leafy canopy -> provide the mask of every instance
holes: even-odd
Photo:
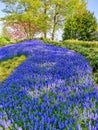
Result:
[[[69,17],[67,17],[65,21],[65,25],[63,37],[63,40],[70,39],[86,40],[94,40],[95,38],[96,31],[97,27],[97,23],[96,18],[95,18],[93,13],[89,13],[91,12],[89,11],[85,9],[85,10],[78,11],[73,14]]]

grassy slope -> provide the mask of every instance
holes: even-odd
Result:
[[[16,67],[22,62],[26,59],[26,56],[22,55],[20,56],[16,56],[13,58],[2,61],[0,61],[0,82],[8,77],[8,76],[12,71],[13,73],[13,71],[15,68]]]

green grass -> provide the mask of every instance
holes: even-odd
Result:
[[[10,43],[10,39],[4,36],[1,36],[0,34],[0,47],[6,45]]]
[[[5,61],[0,61],[0,82],[7,78],[10,74],[12,72],[13,72],[16,67],[20,65],[18,64],[21,64],[26,58],[26,56],[22,55],[20,56],[15,56],[14,58],[3,60]]]

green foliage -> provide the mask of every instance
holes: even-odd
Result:
[[[0,47],[8,44],[12,41],[11,40],[7,32],[7,30],[4,26],[2,29],[2,31],[0,37]]]
[[[66,18],[65,23],[64,33],[63,36],[63,40],[70,39],[75,39],[87,41],[95,40],[96,39],[97,23],[97,22],[96,18],[95,18],[93,13],[89,13],[91,12],[85,9],[86,10],[81,10],[80,8],[80,10],[71,15]]]
[[[6,1],[2,1],[7,7],[4,11],[8,14],[3,18],[0,20],[4,21],[4,24],[11,33],[10,33],[12,38],[14,38],[18,37],[22,39],[23,38],[33,38],[33,36],[37,33],[39,33],[46,28],[45,25],[46,27],[45,23],[45,20],[47,20],[47,18],[43,13],[41,9],[41,4],[40,0],[32,0],[34,1],[28,0],[17,0],[19,1],[13,0],[14,1],[10,0],[4,0]],[[14,32],[16,33],[13,33]]]
[[[9,38],[4,36],[0,36],[0,46],[3,46],[8,44],[9,42],[10,44],[10,39]]]
[[[26,59],[26,56],[22,55],[21,56],[17,56],[13,58],[4,60],[5,61],[0,61],[0,82],[8,77],[8,76],[12,71],[13,73],[13,71],[15,68],[16,67],[22,62]]]
[[[21,31],[25,36],[25,38],[33,38],[33,36],[39,33],[44,33],[44,37],[46,38],[48,32],[50,33],[52,41],[53,39],[54,41],[55,33],[58,29],[63,27],[64,23],[65,16],[67,15],[69,7],[70,7],[69,5],[72,5],[73,2],[73,1],[76,2],[76,0],[70,0],[70,3],[69,0],[59,0],[61,1],[55,0],[32,0],[34,1],[28,0],[0,0],[8,7],[3,10],[7,13],[6,17],[2,18],[1,20],[5,22],[5,26],[6,26],[10,27],[10,31],[12,31],[12,29],[16,31],[16,30],[20,33],[14,33],[19,35],[21,35]],[[80,2],[81,1],[77,0],[78,2],[79,4]],[[71,7],[72,9],[73,7],[71,6]]]
[[[86,0],[66,0],[66,10],[65,21],[67,17],[70,17],[78,12],[81,12],[86,9]]]

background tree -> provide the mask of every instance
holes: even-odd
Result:
[[[64,33],[63,36],[63,40],[68,39],[72,39],[87,40],[94,40],[95,38],[96,31],[97,27],[97,22],[96,18],[95,18],[93,13],[89,13],[91,12],[87,10],[84,10],[80,11],[82,12],[78,11],[71,16],[72,17],[67,17],[65,23]]]
[[[97,28],[96,35],[96,39],[94,40],[98,41],[98,21],[97,24]]]
[[[39,32],[43,32],[46,39],[47,34],[50,30],[51,34],[51,37],[53,41],[55,34],[55,32],[60,28],[61,28],[64,22],[64,18],[65,14],[64,15],[66,5],[64,4],[66,3],[65,0],[59,0],[61,1],[55,0],[32,0],[34,1],[30,0],[2,0],[6,5],[6,7],[4,11],[7,13],[8,19],[6,16],[4,20],[9,24],[6,24],[8,27],[10,22],[10,25],[17,21],[18,24],[20,24],[20,26],[23,26],[22,29],[24,28],[26,32],[28,31],[29,37],[31,38],[32,30],[32,23],[36,28],[40,27]],[[26,23],[30,24],[29,25],[29,29],[27,25],[27,30],[25,24],[25,20],[26,18]],[[36,33],[36,29],[34,32]],[[14,25],[13,28],[14,30]]]
[[[51,5],[51,0],[41,0],[41,10],[43,11],[44,21],[45,26],[44,26],[43,30],[44,38],[47,38],[47,34],[50,28],[50,23],[49,14],[48,16]]]
[[[66,12],[66,4],[67,0],[66,1],[64,0],[59,0],[61,1],[55,0],[53,0],[51,4],[51,9],[49,14],[51,21],[51,39],[54,40],[55,34],[55,33],[58,29],[62,28],[64,23]]]
[[[62,29],[64,25],[65,17],[72,15],[73,13],[81,8],[82,9],[86,8],[86,1],[84,0],[79,1],[81,0],[59,0],[61,1],[55,0],[50,1],[52,0],[42,0],[44,4],[44,14],[47,15],[48,19],[47,19],[48,21],[46,23],[46,28],[48,24],[49,27],[47,31],[48,31],[52,32],[50,33],[51,37],[51,40],[54,40],[56,31],[59,29]]]
[[[22,33],[23,37],[30,39],[34,37],[33,36],[37,33],[38,33],[42,32],[45,28],[45,23],[44,19],[46,19],[46,17],[43,13],[41,9],[41,2],[38,0],[34,1],[36,0],[31,1],[31,0],[4,0],[6,1],[2,1],[6,4],[6,7],[4,11],[7,13],[7,16],[1,19],[4,21],[4,25],[9,29],[10,29],[11,32],[15,32],[12,34],[16,34],[16,36],[17,38],[17,34],[20,35],[21,35]],[[21,30],[21,33],[17,33],[17,32],[20,32]],[[18,36],[18,38],[20,37],[22,36]]]
[[[82,32],[77,34],[77,30],[76,25],[77,27],[77,21],[74,17],[76,14],[78,18],[79,13],[82,16],[81,12],[85,12],[83,11],[86,10],[86,0],[59,0],[61,1],[55,0],[0,0],[7,5],[4,11],[8,14],[7,15],[6,17],[2,19],[4,21],[5,25],[9,31],[16,35],[20,35],[19,38],[21,37],[30,39],[34,37],[35,34],[44,34],[44,38],[47,38],[47,34],[50,33],[52,41],[53,39],[54,41],[56,31],[60,29],[63,29],[65,21],[66,18],[66,27],[67,32],[65,32],[66,34],[68,33],[71,38],[77,38],[76,36],[81,34],[82,36]],[[69,22],[68,24],[67,22],[68,20]],[[67,29],[70,28],[69,30]],[[70,27],[69,25],[70,23]],[[18,33],[19,32],[21,33]]]
[[[46,39],[46,34],[50,32],[51,38],[53,40],[54,40],[55,32],[60,28],[62,28],[62,26],[64,22],[63,23],[65,14],[66,1],[68,0],[64,1],[66,0],[59,0],[61,1],[55,0],[50,1],[52,0],[41,0],[42,4],[42,8],[43,12],[46,17],[44,20],[46,25],[45,27],[46,27],[45,31],[44,32],[44,36]]]

